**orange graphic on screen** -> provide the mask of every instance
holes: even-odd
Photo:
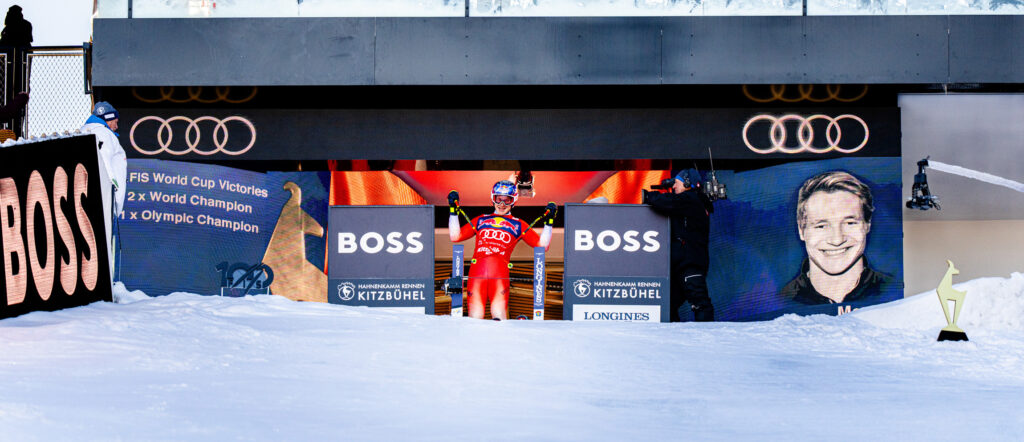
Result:
[[[334,172],[331,175],[330,205],[421,205],[426,204],[426,200],[401,179],[388,171],[367,171],[363,172]]]
[[[620,171],[611,176],[586,198],[588,200],[604,196],[612,204],[642,204],[642,190],[652,185],[658,184],[663,180],[669,178],[669,170],[658,170],[642,171],[630,170],[628,171]]]

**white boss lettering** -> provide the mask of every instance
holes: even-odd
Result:
[[[411,232],[406,236],[406,240],[409,245],[407,252],[415,254],[423,251],[424,247],[422,243],[419,239],[422,236],[422,232]]]
[[[338,253],[346,254],[349,253],[354,253],[357,249],[355,238],[356,238],[354,234],[350,232],[338,232]]]
[[[391,232],[386,235],[388,245],[390,246],[385,250],[389,253],[394,254],[401,253],[404,248],[404,244],[398,240],[402,237],[401,232]]]
[[[640,244],[636,238],[639,234],[639,232],[634,230],[630,230],[625,232],[623,236],[623,240],[625,244],[622,250],[629,252],[634,252],[640,249]]]
[[[360,246],[366,253],[373,254],[380,252],[384,246],[384,240],[381,234],[374,232],[369,232],[360,237]],[[370,246],[369,245],[370,240],[374,241],[376,245]]]
[[[594,234],[588,230],[579,229],[574,231],[573,238],[574,250],[581,251],[591,251],[596,245],[601,251],[612,252],[621,249],[627,252],[635,252],[641,250],[648,252],[656,252],[662,247],[657,238],[660,234],[656,231],[646,231],[642,233],[635,230],[628,230],[621,235],[613,230],[604,230],[598,233],[595,238]]]
[[[391,254],[398,254],[404,251],[412,254],[421,253],[424,249],[424,245],[421,240],[423,232],[411,232],[404,234],[400,232],[390,232],[385,235],[377,232],[367,232],[358,237],[353,232],[339,232],[337,236],[338,240],[337,252],[341,254],[348,254],[355,253],[360,250],[369,254],[374,254],[384,251]]]
[[[588,251],[593,249],[594,245],[593,240],[593,236],[591,232],[587,230],[576,230],[574,233],[574,249],[577,250]]]
[[[648,244],[643,247],[643,251],[650,252],[654,252],[660,249],[660,243],[655,239],[659,236],[657,231],[648,231],[643,234],[644,243]]]
[[[599,233],[597,237],[597,242],[598,246],[601,250],[609,252],[617,250],[620,246],[621,240],[617,232],[606,230]],[[606,240],[610,238],[612,241],[609,245]]]

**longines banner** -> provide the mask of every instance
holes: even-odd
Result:
[[[670,297],[669,284],[670,246],[669,219],[656,213],[650,207],[637,205],[565,204],[565,231],[564,318],[580,321],[600,320],[613,321],[668,322]]]
[[[433,159],[575,159],[706,158],[710,146],[716,159],[821,159],[845,157],[877,157],[900,156],[900,109],[895,107],[868,107],[860,108],[815,108],[609,109],[361,109],[121,108],[122,142],[130,158],[291,160],[424,158]]]
[[[125,208],[119,220],[121,251],[119,275],[128,287],[142,290],[152,296],[184,291],[207,295],[237,296],[272,293],[296,300],[326,302],[327,279],[324,270],[329,173],[322,172],[258,173],[212,165],[156,160],[129,159]]]
[[[405,308],[428,314],[434,314],[434,206],[330,206],[328,265],[329,285],[326,293],[330,303],[361,306]]]
[[[99,162],[93,136],[81,136],[0,148],[0,260],[3,270],[0,274],[0,319],[39,310],[49,311],[111,299],[111,290],[108,257],[104,235],[104,210],[101,200]]]

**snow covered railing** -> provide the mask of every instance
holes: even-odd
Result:
[[[960,0],[348,0],[344,1],[332,0],[100,0],[97,13],[100,18],[309,17],[379,17],[546,16],[736,16],[865,15],[1011,15],[1024,14],[1024,0],[983,0],[968,2]]]

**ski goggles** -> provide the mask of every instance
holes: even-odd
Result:
[[[514,198],[507,196],[492,196],[492,202],[497,205],[512,206],[515,202]]]

